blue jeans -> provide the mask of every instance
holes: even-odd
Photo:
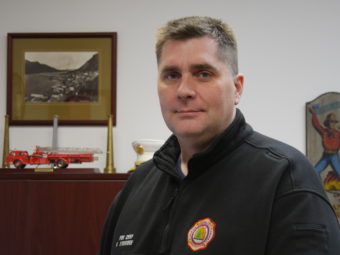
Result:
[[[330,154],[324,153],[322,157],[317,163],[315,166],[316,171],[320,174],[326,167],[330,164],[333,169],[336,173],[338,178],[340,179],[340,162],[338,153]]]

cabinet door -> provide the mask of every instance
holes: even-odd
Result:
[[[0,246],[1,254],[6,254],[10,255],[19,254],[26,254],[30,249],[30,238],[31,240],[29,225],[29,220],[31,213],[29,209],[31,204],[29,190],[30,183],[28,181],[14,180],[1,180],[0,183]]]
[[[44,255],[69,255],[80,254],[85,255],[89,254],[93,255],[98,252],[102,228],[104,223],[107,211],[114,197],[123,186],[126,181],[100,180],[31,180],[29,181],[1,182],[0,187],[0,191],[1,197],[0,202],[1,208],[1,227],[5,222],[5,228],[1,228],[0,249],[6,248],[4,254],[13,255],[21,254]]]

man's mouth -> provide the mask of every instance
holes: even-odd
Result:
[[[199,112],[203,112],[203,110],[199,109],[178,109],[180,110],[175,110],[175,113],[184,113]]]
[[[203,110],[195,109],[181,109],[179,110],[175,110],[175,114],[179,115],[177,116],[186,117],[193,117],[202,112],[203,112]]]

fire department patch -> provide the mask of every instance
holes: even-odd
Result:
[[[192,251],[197,251],[203,249],[205,249],[208,245],[213,239],[215,235],[215,227],[216,225],[214,221],[213,221],[209,218],[205,218],[203,219],[198,221],[192,226],[188,232],[187,237],[187,243],[188,245]]]

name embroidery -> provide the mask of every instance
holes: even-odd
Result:
[[[130,246],[132,245],[134,241],[133,239],[134,235],[132,234],[129,234],[125,235],[121,235],[120,234],[119,239],[116,243],[116,247]]]
[[[205,249],[208,245],[213,239],[215,235],[215,231],[216,223],[212,220],[209,218],[204,218],[204,219],[197,221],[189,230],[187,236],[187,243],[191,250],[193,251],[197,251],[203,249]]]

